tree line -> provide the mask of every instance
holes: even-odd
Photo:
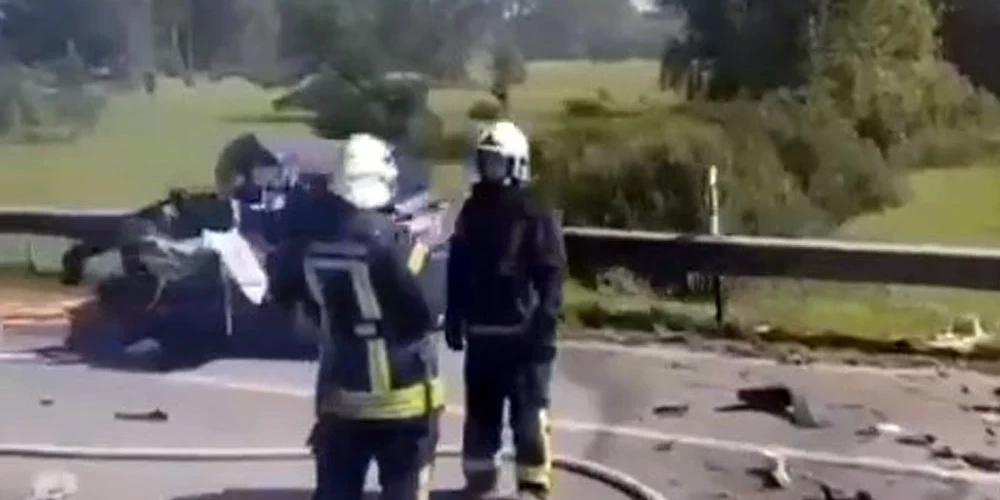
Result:
[[[529,59],[574,58],[616,58],[657,55],[662,45],[663,22],[645,17],[626,0],[321,0],[0,0],[0,41],[6,48],[2,50],[21,62],[30,63],[64,57],[71,42],[86,63],[120,75],[137,75],[153,70],[174,74],[189,72],[240,73],[264,84],[291,82],[334,58],[352,66],[379,66],[394,70],[420,71],[440,78],[459,78],[467,62],[488,46],[506,45],[514,47]]]

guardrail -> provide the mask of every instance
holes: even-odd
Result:
[[[581,227],[566,227],[565,238],[571,271],[582,273],[597,272],[615,267],[623,267],[655,283],[668,283],[688,272],[728,276],[805,278],[831,281],[928,285],[983,290],[1000,290],[1000,249],[950,247],[930,245],[909,245],[831,240],[682,234]],[[0,208],[0,234],[59,236],[75,239],[99,240],[116,236],[119,221],[132,210],[95,210]]]
[[[565,232],[566,245],[571,267],[576,272],[592,272],[614,267],[623,267],[655,282],[665,282],[680,273],[691,272],[729,276],[805,278],[831,281],[928,285],[983,290],[1000,290],[1000,249],[891,244],[832,240],[678,234],[581,227],[566,227]]]

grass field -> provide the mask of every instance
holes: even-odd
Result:
[[[227,141],[246,131],[308,133],[307,127],[297,120],[277,117],[270,111],[270,94],[241,81],[202,84],[193,90],[168,80],[153,99],[143,95],[117,97],[112,100],[94,135],[71,144],[19,145],[0,145],[0,205],[41,205],[118,207],[135,205],[163,195],[170,186],[209,185],[216,157]],[[618,63],[538,63],[530,66],[526,83],[513,89],[512,100],[515,116],[528,127],[559,111],[562,98],[592,95],[604,88],[617,99],[634,100],[655,90],[657,64],[649,62],[634,61]],[[449,130],[458,131],[467,126],[466,111],[477,98],[489,97],[484,91],[446,89],[433,91],[432,105],[445,121]]]
[[[965,314],[977,314],[986,330],[1000,333],[1000,294],[915,286],[807,284],[801,287],[780,286],[774,291],[762,290],[742,295],[735,305],[738,313],[746,317],[786,327],[819,333],[823,328],[866,337],[904,336],[909,337],[926,337],[944,330],[952,319]],[[894,242],[993,247],[1000,246],[1000,160],[997,166],[987,165],[971,167],[922,171],[909,177],[911,200],[899,208],[857,219],[842,229],[842,236],[854,239]]]

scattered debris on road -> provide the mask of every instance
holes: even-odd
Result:
[[[978,470],[986,472],[1000,472],[1000,459],[986,456],[976,452],[961,454],[961,459],[970,466]]]
[[[963,384],[960,388],[960,392],[965,395],[966,395],[970,394],[970,390],[968,386]]]
[[[782,456],[771,453],[765,453],[765,457],[769,460],[768,472],[767,476],[769,480],[766,486],[772,489],[778,488],[782,489],[786,489],[792,485],[792,478],[788,471],[786,459]]]
[[[828,427],[830,423],[829,419],[819,413],[817,409],[809,401],[806,396],[797,391],[792,391],[791,419],[794,424],[802,428],[819,428]]]
[[[745,388],[737,391],[737,398],[743,404],[721,408],[717,411],[756,411],[782,417],[798,427],[805,428],[815,428],[826,427],[830,425],[829,420],[820,414],[804,394],[793,390],[785,386],[772,386]]]
[[[39,400],[39,404],[44,407],[48,407],[53,405],[54,404],[54,400],[50,398],[43,398]]]
[[[33,480],[30,495],[27,500],[68,500],[78,493],[78,482],[76,476],[70,473],[63,471],[47,471],[37,474]]]
[[[686,415],[690,409],[690,405],[686,403],[668,403],[657,406],[653,409],[653,413],[655,416],[663,418],[668,417],[682,417]]]
[[[792,400],[791,392],[786,386],[770,386],[766,387],[760,387],[741,389],[737,391],[737,399],[744,404],[746,409],[775,414],[784,414],[790,405]]]
[[[991,414],[1000,414],[1000,405],[991,405],[979,404],[977,405],[961,405],[960,407],[963,411],[976,413]]]
[[[882,435],[895,435],[900,434],[905,431],[903,429],[900,425],[892,422],[880,422],[874,426],[878,433]]]
[[[869,438],[864,441],[868,441],[879,436],[898,436],[903,434],[904,430],[902,427],[894,423],[885,421],[857,430],[855,433],[858,437]]]
[[[159,409],[148,412],[139,412],[135,413],[129,412],[116,412],[114,416],[116,420],[131,421],[160,422],[166,422],[169,418],[168,414]]]
[[[665,441],[655,444],[654,450],[658,452],[668,452],[672,451],[676,441]]]
[[[936,436],[929,434],[913,434],[911,435],[905,435],[896,438],[896,442],[905,445],[923,447],[928,447],[934,444],[937,440]]]
[[[950,460],[959,458],[958,454],[954,450],[952,447],[945,445],[937,447],[931,448],[930,453],[932,458],[943,460]]]
[[[995,426],[1000,425],[1000,415],[996,414],[984,414],[980,417],[984,425],[991,426]]]
[[[683,363],[679,361],[669,361],[666,367],[671,370],[678,370],[691,371],[695,368],[688,364]]]

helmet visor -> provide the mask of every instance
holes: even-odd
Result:
[[[490,182],[494,182],[501,181],[510,175],[510,159],[499,152],[481,149],[476,151],[475,166],[482,180]]]

